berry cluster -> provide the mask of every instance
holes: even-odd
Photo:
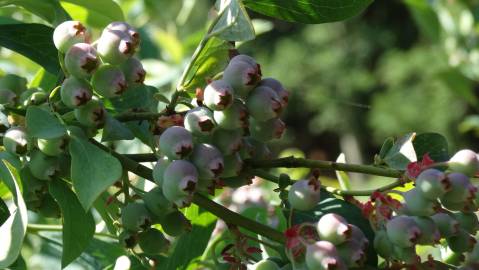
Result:
[[[375,215],[378,229],[375,236],[374,246],[379,255],[388,260],[395,261],[401,261],[411,265],[418,265],[421,261],[416,252],[416,245],[428,245],[433,246],[440,243],[440,239],[445,239],[445,242],[454,253],[466,253],[466,265],[473,265],[477,267],[479,262],[479,245],[474,237],[479,228],[479,221],[477,216],[474,212],[478,210],[479,204],[477,188],[471,183],[469,177],[474,175],[479,169],[479,162],[475,152],[468,150],[461,150],[452,157],[448,163],[449,171],[445,172],[434,168],[426,169],[419,174],[415,180],[415,187],[403,194],[404,203],[388,203],[395,200],[380,194],[375,197],[375,209],[385,209],[382,207],[389,206],[397,214],[393,216],[389,211],[377,211]]]
[[[366,249],[369,243],[363,232],[356,226],[347,222],[342,216],[333,213],[329,213],[322,216],[317,223],[313,224],[304,223],[298,227],[290,229],[287,233],[288,239],[287,245],[289,249],[293,251],[293,260],[301,260],[301,256],[304,252],[304,259],[307,269],[316,269],[320,270],[337,269],[346,269],[354,267],[362,267],[366,260]],[[308,232],[304,237],[302,234],[303,228],[313,229],[306,232]]]
[[[282,110],[287,105],[288,93],[278,81],[271,78],[261,79],[261,72],[260,67],[253,58],[245,55],[238,55],[233,57],[223,73],[222,79],[211,81],[197,98],[196,102],[198,106],[186,112],[184,119],[184,126],[172,126],[166,129],[159,138],[159,148],[162,155],[154,167],[153,174],[154,180],[162,190],[165,198],[178,207],[188,206],[191,202],[192,196],[196,191],[212,193],[216,187],[221,186],[221,181],[238,175],[243,167],[243,160],[247,158],[264,157],[267,151],[264,143],[276,138],[280,138],[285,128],[284,124],[279,117]]]
[[[108,25],[102,32],[98,40],[90,44],[90,35],[86,28],[78,21],[67,21],[57,26],[54,32],[54,43],[58,50],[64,54],[64,68],[68,76],[64,81],[60,89],[61,100],[66,107],[74,110],[74,115],[78,122],[84,126],[94,128],[101,128],[104,124],[106,116],[106,111],[101,102],[93,94],[105,98],[113,98],[121,96],[126,90],[142,84],[145,77],[145,72],[140,61],[133,56],[138,48],[140,41],[139,34],[129,25],[123,22],[114,22]]]

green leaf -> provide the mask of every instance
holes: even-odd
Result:
[[[416,135],[415,133],[411,133],[404,136],[395,142],[388,152],[384,158],[385,163],[392,168],[400,170],[406,169],[407,165],[411,162],[417,161],[416,151],[414,150],[413,141]]]
[[[73,191],[61,180],[51,181],[49,185],[49,192],[57,202],[61,208],[63,229],[62,236],[63,241],[62,264],[62,268],[64,268],[81,255],[88,246],[94,235],[95,231],[95,223],[91,212],[85,212]]]
[[[368,239],[370,244],[374,242],[374,233],[369,222],[362,214],[361,210],[356,206],[350,203],[335,197],[330,193],[324,190],[321,190],[321,201],[316,207],[309,211],[305,211],[293,210],[292,225],[300,224],[306,222],[316,223],[324,214],[333,213],[343,216],[350,224],[353,224],[360,228]],[[367,247],[367,260],[366,264],[372,266],[377,266],[377,255],[372,244]],[[290,209],[284,209],[284,216],[288,218]]]
[[[349,176],[346,172],[342,171],[336,171],[336,176],[342,190],[347,190],[351,189],[351,185]],[[337,162],[342,163],[346,163],[346,158],[344,153],[341,153],[338,157],[336,161]]]
[[[255,38],[255,31],[251,21],[243,5],[237,0],[232,0],[228,1],[222,1],[221,4],[219,13],[221,14],[210,35],[214,35],[222,39],[230,41],[244,41],[251,40]]]
[[[45,92],[49,92],[56,87],[59,80],[58,76],[54,75],[47,71],[43,68],[40,68],[35,75],[29,85],[29,88],[40,88],[44,90]]]
[[[19,53],[39,64],[49,72],[55,75],[61,71],[58,59],[58,52],[54,45],[52,35],[53,37],[53,28],[40,24],[2,24],[0,27],[0,46],[4,47]]]
[[[185,212],[185,216],[191,221],[193,226],[191,232],[184,234],[178,238],[176,245],[172,254],[168,256],[168,259],[160,261],[160,263],[157,267],[157,269],[171,270],[186,269],[189,263],[195,258],[201,255],[205,250],[211,236],[211,234],[216,224],[216,217],[208,212],[200,212],[198,207],[195,205],[191,205]]]
[[[106,119],[105,126],[104,126],[101,140],[103,141],[130,140],[134,139],[135,137],[131,130],[126,127],[125,125],[109,115],[108,115]]]
[[[414,147],[416,154],[418,158],[422,158],[424,154],[428,153],[431,159],[437,162],[440,162],[449,160],[448,145],[447,141],[445,137],[437,133],[422,133],[417,135],[413,142]]]
[[[186,77],[186,81],[183,86],[183,88],[189,91],[194,91],[198,87],[202,88],[207,84],[207,80],[213,78],[218,73],[224,70],[225,67],[229,58],[229,50],[234,47],[228,42],[213,36],[206,44],[200,53]]]
[[[379,157],[382,159],[384,159],[385,158],[387,154],[393,146],[394,144],[394,138],[392,137],[388,137],[383,143],[379,153]]]
[[[61,0],[60,2],[63,8],[71,15],[73,19],[87,23],[90,26],[98,28],[102,28],[114,21],[125,21],[123,13],[119,5],[115,1],[111,0],[100,0],[102,1],[94,0]]]
[[[56,117],[50,112],[46,110],[39,107],[33,106],[29,106],[26,113],[26,124],[27,130],[30,136],[43,139],[50,139],[59,137],[66,134],[66,128],[62,124],[57,117]]]
[[[435,42],[439,42],[441,32],[441,28],[438,17],[431,4],[426,0],[405,0],[404,2],[408,7],[413,17],[422,33],[430,39]]]
[[[122,112],[131,109],[138,109],[153,110],[157,108],[157,102],[154,97],[157,90],[154,86],[142,85],[134,88],[130,88],[119,97],[111,99],[111,107],[118,111]]]
[[[362,12],[374,0],[304,0],[300,1],[282,0],[242,0],[245,6],[259,13],[276,18],[292,22],[309,23],[314,23],[312,24],[340,21],[354,16]]]
[[[69,148],[72,159],[71,164],[71,176],[74,188],[81,204],[85,210],[88,210],[99,195],[121,177],[122,173],[122,168],[120,162],[114,157],[100,149],[86,140],[76,137],[72,137],[70,141]]]
[[[0,227],[10,216],[10,212],[7,205],[6,204],[1,198],[0,201]]]
[[[19,175],[17,169],[5,160],[0,163],[0,179],[9,189],[13,196],[14,203],[17,208],[12,211],[12,215],[0,226],[0,236],[2,249],[0,247],[0,269],[4,269],[16,261],[20,253],[26,231],[28,219],[27,218],[27,209],[18,184],[20,181]]]
[[[55,25],[56,25],[66,20],[69,20],[69,17],[65,10],[63,9],[57,0],[40,0],[42,1],[36,0],[0,0],[0,6],[13,5],[22,7],[30,12]]]

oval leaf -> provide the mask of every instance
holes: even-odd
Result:
[[[63,228],[62,237],[63,241],[62,264],[62,268],[64,268],[83,253],[93,238],[95,231],[95,223],[91,212],[85,212],[73,191],[62,181],[58,180],[59,181],[52,181],[49,185],[49,192],[61,207]]]
[[[108,24],[113,21],[124,21],[125,19],[122,11],[120,7],[117,3],[112,0],[100,0],[102,1],[94,0],[61,0],[61,4],[64,9],[71,15],[73,19],[78,20],[84,22],[93,27],[99,28],[103,28]]]
[[[355,16],[364,10],[374,0],[305,0],[301,1],[281,0],[244,0],[243,2],[245,6],[259,13],[276,18],[292,22],[296,22],[316,24],[343,20]]]
[[[70,141],[69,148],[72,160],[71,163],[71,176],[74,188],[81,204],[84,209],[88,210],[99,195],[116,181],[119,180],[122,174],[122,168],[120,162],[114,157],[95,146],[86,140],[73,136]]]
[[[66,129],[59,120],[50,112],[41,108],[33,106],[29,106],[26,113],[26,124],[27,130],[30,136],[43,139],[50,139],[59,137],[66,134]]]
[[[58,52],[54,45],[52,35],[53,37],[53,30],[52,28],[42,24],[4,24],[0,26],[0,46],[4,47],[19,53],[39,64],[49,72],[53,74],[60,72],[60,67],[58,59]]]
[[[449,157],[448,148],[448,143],[445,137],[437,133],[422,133],[417,135],[413,142],[414,147],[417,157],[422,158],[425,154],[429,154],[430,158],[436,162],[448,161]]]
[[[16,208],[11,215],[3,224],[0,228],[0,237],[2,245],[0,249],[0,269],[4,269],[16,261],[20,253],[27,226],[28,219],[27,218],[27,209],[18,185],[17,183],[20,182],[19,175],[17,169],[11,165],[8,161],[4,160],[0,163],[0,179],[9,189],[12,194]]]

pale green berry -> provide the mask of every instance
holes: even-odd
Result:
[[[163,182],[164,177],[164,173],[166,169],[171,162],[167,157],[163,157],[159,159],[153,168],[153,178],[156,184],[161,187]]]
[[[288,103],[289,97],[289,93],[284,88],[282,84],[277,80],[273,78],[265,78],[260,81],[259,86],[265,86],[269,87],[275,91],[280,98],[281,99],[282,107],[286,107]]]
[[[455,252],[460,253],[467,252],[471,252],[473,249],[476,243],[477,242],[475,238],[466,231],[462,229],[460,229],[457,235],[446,238],[448,244],[450,249]]]
[[[97,50],[103,61],[110,64],[117,65],[124,63],[128,59],[134,54],[137,47],[136,40],[133,40],[131,36],[121,31],[117,30],[104,29],[100,37],[97,42]]]
[[[242,101],[235,99],[231,106],[221,111],[214,111],[213,113],[214,119],[218,126],[224,129],[232,130],[236,130],[248,127],[248,112],[246,107]]]
[[[460,223],[453,217],[450,215],[446,213],[438,213],[436,214],[431,216],[431,218],[435,223],[442,237],[450,237],[458,234]]]
[[[261,73],[257,66],[254,66],[246,62],[242,61],[236,61],[232,60],[226,68],[223,73],[223,80],[231,85],[237,95],[242,98],[246,98],[252,89],[257,85],[261,78]]]
[[[396,216],[388,221],[386,225],[386,230],[388,237],[392,243],[399,247],[404,248],[411,247],[415,245],[421,236],[421,232],[419,227],[413,218],[408,216]]]
[[[416,188],[422,193],[422,196],[430,200],[435,200],[441,197],[448,191],[452,188],[449,180],[446,175],[442,172],[436,169],[427,169],[420,173],[418,177],[416,178],[415,183]]]
[[[307,179],[301,180],[295,182],[290,188],[288,192],[288,201],[292,208],[303,211],[307,211],[312,209],[319,203],[320,199],[320,190],[321,186],[319,181],[315,179]]]
[[[111,65],[102,65],[93,75],[92,80],[91,80],[93,88],[97,93],[106,98],[110,98],[117,97],[123,94],[127,90],[127,85],[125,77],[123,73],[119,67]]]
[[[138,236],[138,243],[143,252],[147,254],[152,255],[159,254],[167,251],[170,245],[170,243],[165,237],[162,232],[154,228],[150,228],[145,231],[141,232]]]
[[[285,131],[286,127],[285,123],[279,118],[275,118],[262,122],[254,120],[256,119],[251,119],[249,127],[250,136],[260,141],[265,142],[275,139],[280,139]]]
[[[321,217],[318,222],[316,227],[320,239],[328,241],[336,245],[342,243],[351,238],[351,234],[352,232],[351,228],[346,220],[341,216],[337,214],[332,213],[328,213]]]
[[[30,157],[30,161],[28,162],[28,166],[33,176],[41,180],[52,180],[54,176],[58,173],[60,169],[59,164],[60,164],[58,158],[45,155],[40,151],[36,150],[31,153]]]
[[[256,263],[252,266],[251,270],[280,270],[280,268],[276,263],[271,260],[264,259]]]
[[[203,97],[203,102],[206,106],[215,111],[219,111],[224,110],[231,106],[233,102],[234,98],[234,91],[232,87],[228,83],[223,80],[218,80],[210,82],[204,90]]]
[[[475,197],[476,189],[471,183],[469,177],[461,173],[449,173],[447,176],[449,180],[451,185],[451,189],[445,194],[441,200],[447,200],[450,202],[457,203],[464,202]]]
[[[6,151],[13,154],[18,155],[22,155],[26,153],[29,139],[28,141],[28,136],[24,128],[22,127],[13,127],[9,129],[8,129],[4,135],[3,140],[3,145]]]
[[[59,137],[50,139],[37,139],[37,145],[40,151],[49,156],[58,156],[65,152],[65,150],[68,144],[68,137],[64,136]]]
[[[363,266],[367,258],[364,247],[360,242],[351,239],[340,244],[336,246],[336,248],[341,259],[346,265],[348,267],[359,267]]]
[[[192,195],[196,189],[197,184],[198,180],[198,172],[195,166],[191,162],[183,160],[176,160],[171,162],[165,170],[162,188],[163,193],[168,200],[173,203],[179,207],[186,207],[191,203]]]
[[[418,240],[417,243],[423,245],[433,245],[439,243],[440,238],[441,240],[441,235],[437,225],[436,224],[431,218],[427,217],[413,217],[414,220],[419,228],[421,232],[421,235]]]
[[[121,65],[121,70],[122,70],[126,80],[127,84],[133,86],[142,85],[145,79],[146,73],[140,60],[134,57],[132,57],[127,60]]]
[[[174,206],[164,195],[160,187],[156,187],[143,195],[143,199],[146,206],[149,211],[154,215],[155,219],[160,220],[166,215],[170,213],[174,210]]]
[[[65,56],[65,67],[68,72],[74,77],[88,79],[98,67],[100,63],[100,59],[97,57],[97,53],[95,49],[92,45],[85,43],[77,43],[70,47]]]
[[[204,107],[198,107],[188,111],[184,119],[184,125],[186,129],[195,135],[202,136],[206,136],[212,134],[216,126],[216,124],[213,118],[213,113],[208,109]]]
[[[79,123],[87,127],[101,128],[104,124],[106,119],[106,111],[102,104],[97,100],[92,99],[85,104],[75,109],[74,112],[75,117]]]
[[[378,230],[380,231],[376,231],[373,245],[376,252],[382,257],[386,259],[391,258],[392,255],[393,257],[394,249],[394,245],[389,239],[385,230]]]
[[[241,149],[243,142],[242,131],[238,130],[232,131],[234,130],[216,129],[213,134],[212,139],[212,143],[220,150],[223,155],[231,155],[237,152]]]
[[[417,255],[415,247],[407,247],[405,248],[397,246],[394,246],[394,248],[393,257],[397,260],[403,261],[407,264],[411,264],[412,265],[420,263],[420,257]]]
[[[191,152],[193,148],[193,138],[191,133],[186,129],[180,126],[173,126],[166,129],[161,135],[159,139],[159,143],[160,151],[170,159],[181,159],[187,157]]]
[[[305,260],[306,264],[309,269],[322,270],[342,270],[348,269],[341,260],[338,253],[336,248],[331,242],[325,241],[318,241],[313,244],[308,245],[306,248]]]
[[[88,33],[85,27],[78,21],[65,21],[57,26],[54,31],[53,35],[53,39],[55,46],[60,52],[65,53],[73,44],[85,42],[88,43],[90,38]]]
[[[224,163],[223,156],[219,150],[215,146],[208,144],[199,144],[194,147],[190,157],[191,162],[195,165],[198,170],[199,178],[206,179],[213,179],[220,175],[223,171],[224,167]]]
[[[405,202],[406,209],[408,214],[418,216],[429,216],[435,213],[439,206],[437,201],[430,200],[422,196],[422,194],[417,188],[413,188],[405,193],[403,195]]]
[[[65,79],[61,87],[60,92],[61,100],[67,107],[72,108],[76,108],[89,102],[92,98],[92,88],[90,84],[86,80],[80,79],[74,77],[70,77]]]
[[[453,214],[455,215],[454,216],[459,223],[461,229],[463,229],[469,233],[475,235],[479,229],[479,221],[477,215],[474,213],[467,213],[457,212]]]
[[[258,121],[266,121],[275,118],[279,117],[282,110],[281,100],[274,90],[268,87],[263,86],[259,86],[252,91],[249,95],[246,101],[246,105],[248,109],[249,115]]]
[[[234,153],[234,154],[226,156],[224,156],[224,167],[223,171],[220,176],[222,178],[226,178],[238,176],[241,172],[244,164],[239,154],[240,153]]]
[[[455,172],[461,173],[465,174],[469,176],[474,176],[479,169],[479,161],[475,152],[471,150],[467,149],[463,149],[454,154],[448,162],[449,169]]]
[[[121,209],[121,219],[123,227],[128,230],[135,232],[149,228],[152,223],[152,218],[150,213],[146,207],[144,203],[137,202],[127,203],[127,205]]]
[[[179,211],[173,211],[173,212],[165,216],[165,217],[161,222],[162,227],[165,233],[171,236],[176,237],[181,235],[191,230],[192,226],[190,222],[184,215],[184,214]]]

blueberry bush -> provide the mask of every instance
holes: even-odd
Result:
[[[0,78],[0,130],[1,134],[0,193],[0,269],[28,269],[30,253],[41,252],[56,258],[56,268],[79,269],[314,269],[479,269],[479,243],[476,238],[479,227],[479,192],[475,179],[479,174],[479,155],[471,149],[456,149],[450,154],[446,137],[434,132],[409,133],[399,137],[386,139],[370,164],[349,163],[343,158],[333,161],[303,158],[296,154],[278,157],[270,143],[281,140],[288,127],[284,118],[290,102],[290,87],[280,78],[271,77],[260,61],[242,51],[238,46],[254,39],[257,32],[249,14],[297,24],[320,24],[346,20],[365,11],[373,0],[303,0],[223,0],[211,5],[208,26],[192,42],[198,47],[175,74],[163,74],[160,66],[151,67],[143,60],[144,46],[154,42],[129,23],[117,2],[108,0],[0,1],[0,7],[23,10],[24,23],[15,16],[2,16],[0,26],[0,46],[23,56],[42,68],[29,81],[23,74],[5,73]],[[427,30],[433,24],[458,40],[462,37],[448,32],[447,18],[441,5],[412,0],[406,1]],[[348,172],[391,178],[370,188],[353,188]],[[461,59],[456,75],[475,79],[474,63]],[[168,90],[147,83],[163,76],[175,77]],[[447,46],[450,59],[461,49],[468,51],[471,41]],[[255,187],[266,182],[270,198],[265,200]],[[323,173],[336,172],[339,184],[332,184]],[[184,5],[192,12],[195,1],[183,1]],[[465,16],[460,27],[467,28],[470,17]],[[343,81],[345,74],[337,74],[336,79]],[[173,43],[170,52],[180,48]]]

